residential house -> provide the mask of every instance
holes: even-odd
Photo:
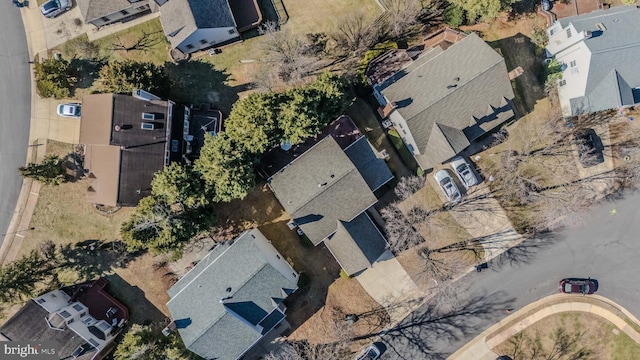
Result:
[[[562,110],[563,116],[573,116],[602,110],[619,108],[640,103],[640,73],[637,68],[637,60],[640,56],[640,29],[637,25],[640,21],[640,10],[635,6],[620,6],[604,10],[595,11],[588,14],[560,19],[547,29],[549,40],[546,50],[548,56],[554,57],[562,66],[562,77],[558,82],[558,94]]]
[[[174,320],[167,329],[177,329],[187,349],[206,359],[231,360],[239,358],[270,332],[283,330],[286,310],[282,300],[298,289],[297,283],[299,276],[258,229],[253,229],[244,233],[232,241],[223,243],[214,248],[210,253],[168,290],[170,298],[167,306]]]
[[[427,47],[422,51],[408,53],[404,61],[392,53],[384,54],[403,67],[391,75],[389,71],[373,71],[377,75],[369,78],[374,90],[374,94],[381,107],[380,112],[383,117],[389,119],[422,169],[429,169],[454,157],[483,135],[515,117],[513,103],[513,91],[504,59],[474,33],[465,36],[461,34],[452,38],[454,42],[446,41]]]
[[[100,27],[150,13],[157,7],[148,0],[76,0],[79,7],[85,23],[90,23],[98,27]]]
[[[293,221],[304,233],[315,246],[324,242],[345,272],[349,275],[354,275],[371,266],[387,247],[386,240],[366,212],[378,201],[374,192],[390,181],[393,177],[384,160],[378,157],[368,140],[361,134],[357,132],[354,140],[342,148],[335,137],[330,135],[311,141],[315,144],[278,171],[268,179],[269,185],[284,208],[290,215]],[[348,135],[353,137],[354,133]]]
[[[94,281],[61,288],[44,294],[35,298],[28,302],[0,328],[0,341],[27,341],[39,343],[56,342],[57,356],[61,359],[70,359],[87,360],[101,359],[108,355],[115,346],[114,340],[129,319],[128,309],[106,291],[108,280],[103,278]]]
[[[184,153],[189,151],[189,120],[190,110],[169,100],[164,100],[142,91],[138,91],[136,96],[113,94],[92,94],[83,97],[82,111],[80,127],[80,142],[85,147],[84,165],[91,183],[86,193],[89,199],[93,203],[111,206],[136,206],[140,199],[150,194],[154,173],[161,170],[172,161],[182,161]]]
[[[160,19],[166,36],[173,47],[186,54],[215,46],[217,47],[240,40],[240,32],[256,26],[261,22],[262,16],[257,4],[256,0],[236,0],[231,2],[231,6],[229,0],[169,0],[160,5]]]

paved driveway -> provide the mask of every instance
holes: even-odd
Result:
[[[489,271],[467,274],[471,287],[459,291],[466,305],[456,312],[443,314],[436,313],[433,307],[426,304],[406,318],[398,327],[390,330],[383,338],[389,347],[384,359],[443,359],[493,324],[506,316],[504,308],[517,309],[545,296],[557,293],[557,282],[564,277],[590,277],[599,280],[598,294],[609,298],[624,307],[636,316],[640,315],[640,304],[637,300],[640,295],[640,278],[637,274],[640,269],[640,243],[637,239],[640,232],[640,194],[636,193],[614,203],[606,203],[592,212],[586,226],[561,232],[549,237],[528,240],[492,261]],[[617,211],[611,216],[612,208]]]
[[[17,168],[24,165],[26,161],[29,129],[30,111],[30,93],[31,89],[29,59],[24,28],[20,14],[20,10],[12,6],[10,1],[1,1],[0,6],[0,22],[3,30],[0,34],[0,186],[3,190],[0,194],[0,234],[5,234],[14,212],[22,182],[22,177],[17,173]],[[4,236],[0,236],[0,242]]]
[[[409,313],[411,309],[419,303],[420,299],[423,295],[416,285],[393,255],[390,250],[386,250],[376,261],[371,268],[366,269],[360,274],[355,277],[365,290],[374,300],[387,309],[393,323],[400,321]]]

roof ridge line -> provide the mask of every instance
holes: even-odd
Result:
[[[500,56],[500,61],[492,64],[472,78],[467,81],[463,82],[460,86],[457,86],[455,90],[446,94],[434,101],[430,104],[422,109],[409,119],[405,119],[407,122],[414,117],[419,114],[438,103],[457,90],[458,90],[476,79],[481,75],[485,73],[489,70],[493,68],[497,65],[504,61],[504,57]],[[505,65],[506,68],[506,62]]]

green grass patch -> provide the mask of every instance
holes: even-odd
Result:
[[[116,33],[96,40],[93,43],[99,47],[101,56],[109,60],[119,60],[148,61],[158,64],[162,64],[171,60],[169,54],[171,47],[164,34],[159,18],[156,18]],[[131,48],[137,43],[142,44],[136,49],[124,50],[127,48]]]
[[[612,356],[612,360],[621,360],[636,359],[640,359],[640,345],[624,333],[620,333],[614,336],[610,343],[611,352]]]
[[[390,139],[394,146],[398,151],[403,161],[410,169],[417,170],[418,166],[417,162],[404,143],[397,131],[393,129],[388,131]]]

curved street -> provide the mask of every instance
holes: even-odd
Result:
[[[30,68],[25,31],[20,10],[12,5],[10,1],[2,1],[0,5],[0,130],[0,186],[3,190],[0,194],[0,235],[5,234],[15,210],[22,183],[22,179],[17,171],[18,167],[25,165],[26,161],[31,113],[30,95],[31,89]],[[0,239],[0,245],[3,241],[4,235]]]
[[[431,303],[425,304],[381,338],[387,346],[383,359],[444,359],[486,329],[506,316],[505,309],[518,309],[541,298],[558,292],[558,281],[567,277],[590,277],[599,281],[598,294],[615,301],[636,316],[640,315],[640,278],[637,274],[640,269],[640,242],[638,238],[640,231],[640,193],[629,194],[623,199],[605,203],[592,211],[582,227],[563,231],[544,238],[529,240],[490,262],[489,269],[479,273],[470,273],[463,279],[461,287],[463,306],[460,310],[452,312],[438,312]],[[440,299],[439,304],[447,303],[448,299]]]

